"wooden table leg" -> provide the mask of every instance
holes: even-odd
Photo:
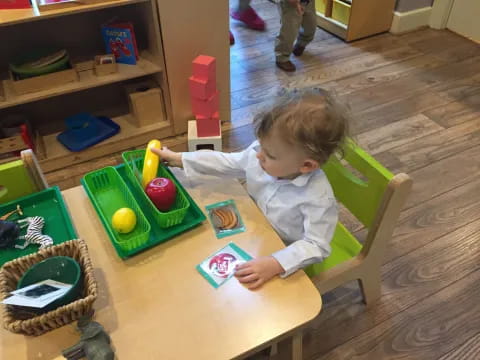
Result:
[[[303,336],[302,332],[300,329],[292,338],[292,359],[295,360],[302,360],[303,354],[302,355],[303,347],[302,342]]]
[[[276,343],[273,343],[270,347],[270,352],[269,357],[273,357],[277,355],[278,351],[278,343],[274,342]]]

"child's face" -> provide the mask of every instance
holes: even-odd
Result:
[[[263,170],[271,176],[281,178],[292,179],[302,174],[310,172],[318,168],[318,162],[308,158],[304,152],[282,140],[279,134],[275,130],[272,134],[259,140],[261,146],[257,153],[257,158]]]

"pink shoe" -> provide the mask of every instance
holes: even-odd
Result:
[[[261,31],[265,30],[265,23],[263,19],[259,17],[259,16],[253,8],[249,6],[246,10],[242,11],[234,11],[232,10],[230,14],[232,18],[245,23],[248,27],[252,29]]]
[[[232,46],[235,42],[234,36],[233,35],[231,31],[229,31],[230,46],[231,44]]]

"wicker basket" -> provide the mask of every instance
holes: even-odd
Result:
[[[84,285],[83,298],[44,314],[38,315],[29,314],[19,311],[17,307],[3,305],[3,324],[6,329],[14,333],[36,336],[63,326],[77,320],[81,317],[91,315],[93,308],[93,304],[97,297],[97,284],[93,274],[93,270],[86,243],[80,240],[71,240],[58,245],[47,248],[30,255],[19,258],[4,264],[0,272],[0,297],[3,299],[9,296],[10,292],[16,289],[17,283],[22,276],[32,265],[41,261],[49,257],[58,256],[69,256],[75,259],[79,264],[82,270]]]

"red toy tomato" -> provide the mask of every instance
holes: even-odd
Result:
[[[176,188],[174,184],[170,179],[164,178],[155,178],[146,185],[145,191],[147,195],[153,203],[159,210],[164,212],[169,210],[175,202],[176,196]]]

